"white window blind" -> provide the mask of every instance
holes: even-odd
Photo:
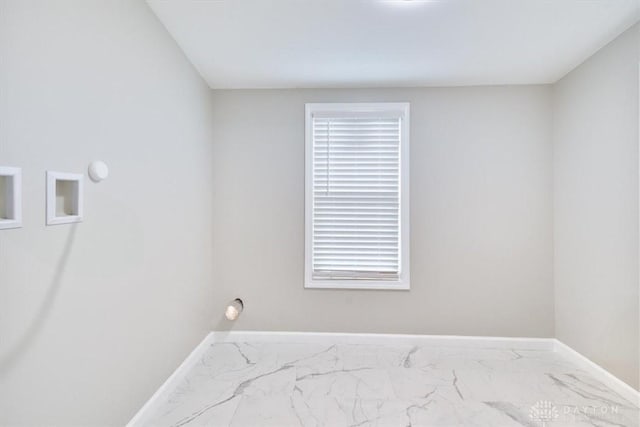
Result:
[[[366,287],[367,284],[389,282],[399,284],[403,270],[403,226],[403,197],[409,196],[403,192],[403,141],[406,117],[405,108],[399,109],[397,104],[342,104],[334,111],[326,103],[323,110],[311,111],[307,118],[307,138],[311,140],[307,147],[312,158],[308,165],[307,207],[308,243],[307,275],[311,283],[325,283],[326,287]]]

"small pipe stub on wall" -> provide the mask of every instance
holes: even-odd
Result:
[[[233,321],[237,319],[243,310],[244,306],[243,302],[240,298],[236,298],[228,305],[225,311],[225,317],[229,320]]]

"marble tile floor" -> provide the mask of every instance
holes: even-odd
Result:
[[[540,427],[579,426],[639,426],[640,409],[554,352],[546,351],[398,346],[389,345],[260,343],[214,343],[177,388],[161,396],[162,405],[144,425],[155,426],[428,426],[536,426]]]

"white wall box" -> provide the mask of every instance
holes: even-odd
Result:
[[[78,174],[47,171],[47,188],[46,221],[46,225],[54,225],[81,222],[83,219],[83,174]]]
[[[21,190],[22,192],[21,177],[22,173],[20,168],[0,166],[0,229],[20,228],[22,225],[22,203]]]

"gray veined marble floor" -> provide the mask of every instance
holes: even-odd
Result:
[[[502,350],[344,344],[335,345],[276,343],[218,343],[210,346],[206,353],[177,388],[162,397],[163,405],[146,424],[155,426],[403,426],[636,426],[640,425],[638,408],[553,352]]]

